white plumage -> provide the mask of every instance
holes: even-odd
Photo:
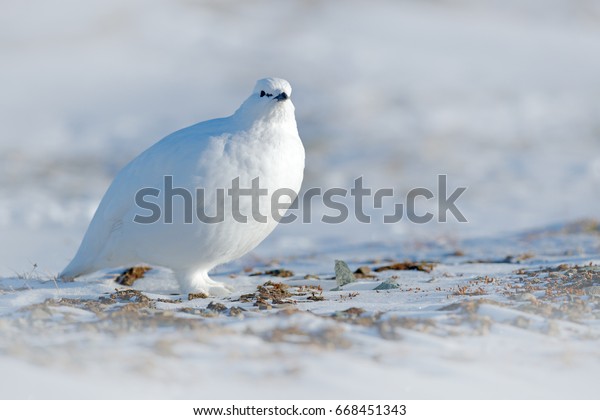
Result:
[[[229,292],[228,287],[209,278],[208,273],[215,266],[240,257],[254,248],[271,233],[278,223],[271,211],[271,198],[275,191],[285,188],[298,193],[303,178],[304,162],[304,149],[297,130],[289,83],[281,78],[259,79],[251,96],[229,117],[202,122],[171,134],[142,153],[120,171],[103,197],[74,258],[59,276],[66,281],[102,269],[143,263],[172,268],[182,292],[203,292],[215,295],[223,295]],[[259,211],[267,220],[253,220],[251,196],[239,199],[239,214],[247,216],[247,224],[235,220],[229,192],[236,177],[241,188],[250,188],[253,179],[258,178],[260,187],[268,192],[257,201]],[[172,176],[173,188],[184,188],[192,194],[194,202],[192,223],[186,223],[183,196],[172,197],[173,223],[165,223],[165,176]],[[160,190],[160,196],[146,196],[145,201],[156,205],[162,212],[160,219],[153,223],[136,223],[134,217],[149,216],[149,209],[139,207],[135,200],[136,193],[145,187]],[[218,189],[224,190],[223,211],[224,220],[219,223],[205,223],[198,219],[196,212],[198,188],[204,191],[204,203],[198,203],[206,216],[216,216],[220,203]],[[286,201],[285,193],[280,202]]]

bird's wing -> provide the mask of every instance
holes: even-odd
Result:
[[[134,159],[118,173],[103,197],[87,230],[77,253],[73,260],[60,276],[73,277],[107,267],[133,263],[127,260],[134,256],[123,254],[117,245],[121,242],[124,224],[133,222],[127,219],[135,209],[135,195],[140,189],[148,187],[162,187],[163,176],[181,171],[185,167],[196,164],[192,161],[203,155],[203,149],[209,147],[209,138],[223,134],[221,128],[226,124],[224,119],[206,121],[175,132],[155,144]],[[187,149],[194,153],[186,153]]]

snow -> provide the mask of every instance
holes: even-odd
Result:
[[[78,1],[7,3],[0,18],[0,90],[0,233],[0,396],[10,398],[598,398],[594,380],[600,371],[598,300],[582,282],[569,291],[551,282],[585,278],[585,272],[558,266],[600,264],[600,236],[597,223],[577,220],[600,218],[600,109],[597,76],[600,72],[600,11],[595,1],[418,1],[328,2],[194,2]],[[354,179],[362,175],[366,187],[396,189],[382,211],[364,207],[374,218],[368,225],[351,218],[339,226],[318,222],[323,213],[336,214],[315,203],[312,224],[297,222],[281,226],[250,255],[216,270],[214,278],[230,281],[237,289],[231,299],[185,299],[167,270],[155,269],[133,286],[152,300],[146,307],[122,298],[105,301],[118,288],[107,271],[67,285],[52,279],[71,259],[100,199],[116,172],[130,159],[168,133],[201,120],[227,115],[249,94],[255,80],[268,76],[284,77],[292,82],[299,129],[308,153],[305,188],[352,187]],[[456,204],[470,222],[413,224],[405,218],[391,227],[380,220],[413,187],[437,188],[438,174],[448,174],[448,188],[468,187]],[[269,280],[292,286],[322,286],[324,301],[307,301],[307,294],[265,310],[236,299]],[[433,271],[386,271],[332,293],[335,259],[345,260],[352,270],[364,265],[374,268],[395,261],[438,261]],[[239,317],[205,310],[211,301],[245,309]],[[293,271],[294,277],[249,276],[245,267],[257,272],[279,267]],[[374,286],[395,275],[400,289],[376,293]],[[358,321],[339,314],[350,308],[364,309]],[[417,212],[438,211],[432,203],[419,202]]]

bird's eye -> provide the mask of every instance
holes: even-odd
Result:
[[[263,89],[260,93],[260,97],[262,97],[266,95],[265,91]]]

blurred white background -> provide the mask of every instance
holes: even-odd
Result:
[[[353,220],[341,226],[282,225],[257,253],[317,251],[331,241],[355,242],[399,241],[407,237],[461,237],[515,231],[586,217],[598,217],[600,197],[600,2],[592,0],[558,0],[316,1],[118,1],[31,0],[0,2],[0,233],[0,274],[27,271],[34,262],[49,273],[56,272],[70,260],[99,200],[116,172],[129,160],[168,133],[201,120],[228,115],[249,95],[256,79],[269,76],[284,77],[292,83],[299,127],[307,150],[306,186],[350,187],[354,178],[363,175],[367,186],[396,188],[400,198],[412,187],[435,187],[438,174],[448,174],[451,187],[468,186],[458,204],[470,223],[415,225],[405,221],[391,228],[378,222],[364,226]]]

